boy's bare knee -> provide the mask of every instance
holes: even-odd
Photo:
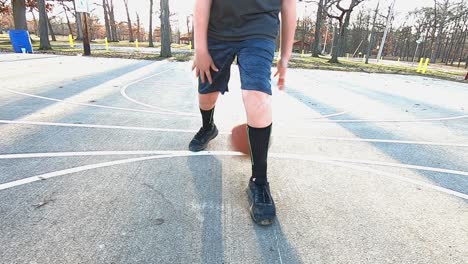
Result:
[[[215,93],[203,94],[199,94],[199,107],[203,110],[208,111],[206,110],[211,110],[215,106],[217,99],[219,95],[219,92],[213,92]]]
[[[265,93],[257,91],[249,91],[243,90],[243,97],[245,108],[247,114],[248,124],[253,127],[257,127],[261,128],[270,125],[272,121],[271,96]]]

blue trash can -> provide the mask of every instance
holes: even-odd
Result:
[[[10,38],[13,48],[13,50],[17,53],[23,53],[24,48],[26,53],[33,53],[33,50],[28,31],[24,30],[10,30],[9,33]]]

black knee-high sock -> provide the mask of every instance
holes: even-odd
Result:
[[[214,123],[214,108],[215,110],[214,106],[211,110],[207,110],[207,111],[200,109],[200,110],[202,117],[203,124],[203,128],[207,128],[207,129],[212,127]]]
[[[267,183],[267,161],[269,145],[272,127],[271,123],[268,127],[262,128],[255,128],[248,126],[248,135],[251,153],[252,167],[252,174],[251,181],[252,181],[259,185]]]

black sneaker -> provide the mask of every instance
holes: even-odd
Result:
[[[207,129],[202,127],[192,140],[189,145],[189,150],[195,152],[201,151],[207,148],[208,143],[218,135],[218,130],[217,128],[214,124],[212,127]]]
[[[268,183],[263,185],[258,185],[251,181],[249,181],[247,192],[249,200],[249,208],[250,214],[254,222],[260,225],[271,225],[276,215],[276,211],[274,202],[270,192],[269,185]]]

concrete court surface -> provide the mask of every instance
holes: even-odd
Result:
[[[269,177],[278,212],[277,221],[271,227],[259,227],[252,223],[248,212],[245,191],[250,171],[250,160],[231,150],[228,134],[231,128],[245,120],[240,92],[237,67],[233,66],[231,92],[221,98],[216,109],[215,120],[222,133],[209,146],[209,151],[195,154],[186,151],[188,143],[200,126],[194,78],[189,63],[158,62],[61,56],[0,54],[0,263],[468,263],[468,85],[422,77],[304,70],[289,70],[287,92],[275,92],[273,97],[274,115],[273,145],[270,150]]]

